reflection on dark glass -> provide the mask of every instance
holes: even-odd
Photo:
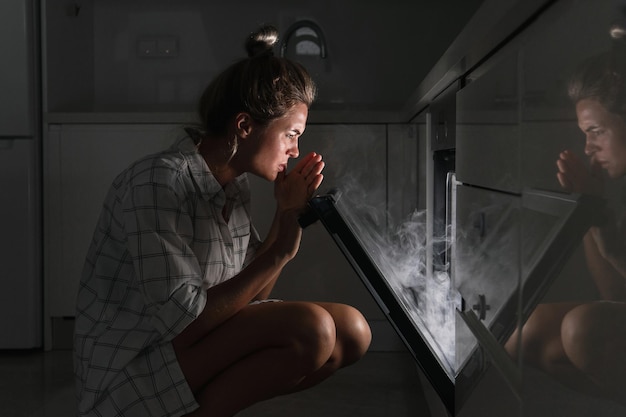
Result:
[[[624,378],[626,345],[626,197],[624,180],[626,175],[626,49],[625,32],[621,26],[610,32],[613,37],[611,49],[583,61],[571,77],[568,93],[584,145],[583,154],[569,148],[556,155],[557,163],[556,177],[563,191],[605,198],[605,202],[593,214],[592,223],[582,241],[588,275],[597,293],[584,300],[566,299],[538,305],[521,331],[521,346],[517,340],[517,334],[505,345],[511,355],[518,357],[518,348],[522,349],[524,362],[544,371],[570,388],[589,394],[614,399],[625,404],[626,382]]]

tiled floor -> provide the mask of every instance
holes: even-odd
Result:
[[[447,413],[428,382],[424,380],[410,355],[404,352],[369,352],[360,362],[339,372],[327,381],[309,390],[260,403],[241,413],[237,417],[443,417],[447,417]],[[74,417],[75,413],[71,350],[56,350],[49,352],[34,351],[20,352],[0,351],[0,417]],[[483,378],[457,416],[462,417],[548,417],[566,415],[570,417],[626,417],[626,408],[613,403],[583,396],[565,389],[536,371],[525,371],[526,379],[525,388],[521,394],[525,400],[523,405],[493,368]]]

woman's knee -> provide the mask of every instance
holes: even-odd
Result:
[[[296,354],[300,356],[301,363],[305,366],[310,366],[314,369],[318,368],[328,361],[332,353],[336,343],[336,327],[332,316],[324,309],[312,303],[294,303],[291,307],[289,312],[292,325],[290,329],[284,329],[290,332],[286,335],[292,348],[293,348]]]
[[[551,345],[553,345],[555,340],[559,340],[559,329],[561,317],[558,317],[558,324],[551,305],[541,305],[536,308],[522,328],[521,333],[515,332],[507,343],[507,349],[512,356],[516,359],[522,356],[523,361],[533,366],[543,368],[547,366],[546,362],[551,362]]]
[[[612,316],[609,303],[590,303],[579,306],[572,310],[564,317],[561,329],[561,336],[565,352],[572,363],[584,372],[591,372],[599,366],[601,361],[605,361],[604,354],[607,343],[610,343],[612,336]]]
[[[370,345],[372,337],[371,330],[367,321],[360,311],[350,306],[345,305],[341,305],[341,314],[334,316],[338,331],[338,343],[341,343],[342,357],[342,367],[351,364],[359,360],[366,352]]]

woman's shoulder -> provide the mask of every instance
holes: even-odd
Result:
[[[184,148],[184,139],[179,139],[169,148],[159,152],[145,156],[133,162],[122,172],[116,178],[115,183],[121,184],[123,183],[130,187],[151,184],[159,184],[173,186],[176,182],[180,181],[181,177],[187,174],[190,161],[189,151]]]

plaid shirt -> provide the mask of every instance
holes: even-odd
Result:
[[[228,279],[239,272],[253,257],[259,238],[250,221],[250,194],[247,178],[244,174],[223,189],[214,178],[192,139],[186,136],[166,151],[137,161],[115,179],[105,201],[87,257],[78,293],[74,346],[74,363],[80,416],[178,416],[191,412],[198,406],[178,364],[170,341],[200,314],[206,303],[206,289]],[[224,221],[223,209],[229,222]]]

